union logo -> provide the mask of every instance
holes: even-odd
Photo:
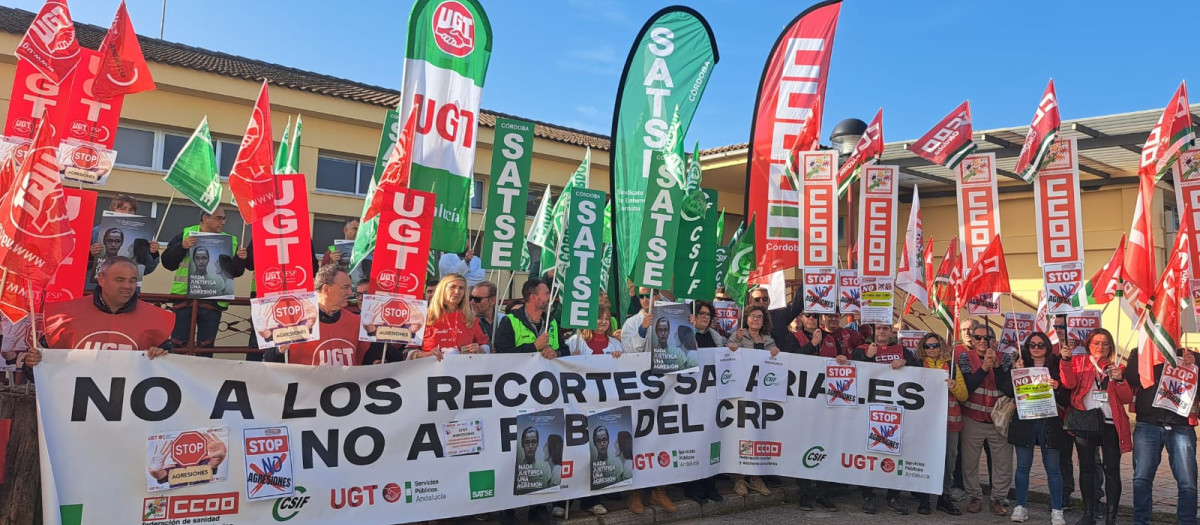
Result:
[[[459,2],[451,0],[442,3],[436,8],[432,20],[432,29],[435,42],[439,49],[450,55],[461,58],[467,56],[473,51],[475,43],[475,24],[471,12]]]

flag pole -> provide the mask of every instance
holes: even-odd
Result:
[[[173,189],[172,193],[162,215],[160,219],[160,225],[157,231],[153,240],[158,241],[160,235],[163,228],[165,224],[165,220],[173,202],[173,200],[178,190]]]
[[[552,277],[550,301],[545,312],[546,319],[546,323],[543,327],[543,334],[548,330],[550,322],[550,310],[554,303],[559,281],[559,256],[565,235],[565,231],[561,231],[559,237],[556,249],[554,253],[554,276]]]
[[[29,305],[28,319],[30,323],[31,347],[40,352],[44,349],[38,348],[39,339],[37,335],[36,320],[35,309],[31,284],[28,278],[26,278],[27,297]],[[33,382],[28,378],[22,378],[25,385],[25,394],[29,394],[30,384]]]

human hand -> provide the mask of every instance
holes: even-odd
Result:
[[[779,353],[779,349],[776,347],[774,347],[770,349],[770,354],[771,358],[775,358]]]
[[[198,242],[198,238],[195,236],[188,236],[182,240],[181,246],[185,249],[190,249],[195,246]]]
[[[94,257],[99,255],[103,252],[104,248],[102,243],[95,243],[90,246],[89,251],[90,255]]]
[[[330,251],[330,256],[331,260],[336,262],[340,261],[342,257],[342,253],[338,251],[332,251],[331,253]]]
[[[878,347],[877,343],[873,342],[867,347],[866,353],[867,357],[874,358],[878,351]]]
[[[161,246],[159,242],[157,241],[151,241],[150,244],[150,253],[153,254],[158,254],[160,250]]]
[[[1059,388],[1059,382],[1053,379],[1050,379],[1048,383],[1051,387],[1052,389],[1056,389]]]
[[[470,262],[474,256],[474,251],[472,250],[467,250],[465,254],[464,255],[464,262],[469,263],[471,263]]]
[[[649,329],[653,321],[652,317],[649,315],[644,315],[641,325],[642,329]]]
[[[955,381],[951,379],[946,379],[945,381],[947,386],[949,390],[953,390],[953,389],[955,385]]]
[[[554,349],[546,347],[540,352],[542,356],[547,359],[554,359],[558,357],[558,353]]]
[[[470,354],[480,353],[480,345],[476,343],[471,343],[460,347],[460,352]]]
[[[538,351],[544,351],[549,349],[549,337],[548,332],[543,332],[537,336],[534,343],[535,347]]]
[[[904,364],[904,360],[900,359],[894,359],[890,364],[890,365],[893,370],[897,370],[903,367],[905,363]]]
[[[1123,380],[1124,367],[1119,366],[1115,366],[1110,364],[1107,370],[1109,376],[1111,380],[1115,381],[1119,381]]]
[[[818,328],[813,333],[812,337],[811,342],[813,346],[817,346],[819,347],[822,343],[824,332],[822,329]]]
[[[612,357],[617,358],[619,358],[622,354],[623,352],[619,350],[618,350],[611,352]]]
[[[244,248],[239,248],[236,253],[236,257],[243,260],[247,259],[248,255],[247,250]]]
[[[165,349],[158,347],[152,347],[147,350],[147,358],[151,360],[155,359],[157,357],[168,355],[168,353]]]
[[[31,347],[24,355],[24,363],[31,368],[37,365],[41,360],[42,355],[39,349]]]

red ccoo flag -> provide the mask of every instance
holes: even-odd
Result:
[[[939,122],[936,126],[907,148],[913,153],[933,163],[953,169],[968,155],[975,151],[977,145],[973,142],[972,129],[972,124],[969,101],[965,101]]]
[[[370,203],[362,218],[363,223],[374,217],[381,212],[387,195],[391,191],[408,189],[412,162],[412,151],[419,106],[414,105],[401,134],[394,145],[374,193],[372,194]]]
[[[967,274],[961,297],[966,298],[972,298],[985,293],[1011,293],[1010,285],[1001,238],[998,236],[993,238],[986,249],[981,253]]]
[[[267,81],[264,80],[253,111],[229,177],[229,185],[244,220],[248,225],[273,212],[274,194],[274,184],[273,169],[274,161],[269,99]]]
[[[1140,176],[1152,179],[1156,182],[1165,176],[1178,154],[1188,149],[1195,136],[1192,124],[1185,81],[1181,83],[1174,96],[1153,128],[1142,150],[1139,171]]]
[[[1026,182],[1032,182],[1040,169],[1058,133],[1061,124],[1061,120],[1053,80],[1051,79],[1039,103],[1014,169]]]
[[[52,82],[58,85],[76,68],[80,60],[80,50],[69,9],[65,0],[47,0],[31,24],[15,51],[16,56],[27,61]]]
[[[1190,251],[1188,244],[1191,236],[1190,221],[1182,221],[1166,267],[1157,282],[1145,311],[1139,337],[1139,370],[1143,388],[1151,388],[1155,383],[1153,369],[1157,364],[1169,362],[1172,366],[1176,366],[1174,351],[1180,344],[1182,333],[1182,301],[1187,298],[1189,285],[1187,276],[1190,271],[1189,255]]]
[[[1154,249],[1152,212],[1152,203],[1155,190],[1153,177],[1140,177],[1139,191],[1131,228],[1127,240],[1122,268],[1122,279],[1127,285],[1126,296],[1136,308],[1147,303],[1155,282],[1156,264]]]
[[[858,179],[859,172],[858,168],[865,163],[878,159],[883,153],[884,148],[882,118],[882,109],[881,107],[858,141],[848,160],[840,167],[838,175],[838,197],[840,198],[846,195],[850,185]]]
[[[107,100],[118,96],[152,90],[156,87],[145,59],[124,2],[122,1],[111,26],[99,48],[101,62],[93,87],[93,94],[100,100]]]

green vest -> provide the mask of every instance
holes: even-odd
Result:
[[[537,334],[531,330],[513,314],[506,315],[513,327],[515,347],[526,344],[533,344],[536,340]],[[548,342],[550,347],[557,352],[559,348],[558,326],[556,321],[552,319],[550,321]]]
[[[171,286],[170,293],[174,295],[187,295],[188,283],[190,255],[185,256],[176,272]],[[194,225],[184,229],[182,239],[185,239],[193,233],[200,231],[200,225]],[[227,233],[222,233],[233,238],[233,244],[236,251],[237,243],[237,237]],[[225,301],[220,301],[216,304],[222,308],[227,308],[229,303]]]

